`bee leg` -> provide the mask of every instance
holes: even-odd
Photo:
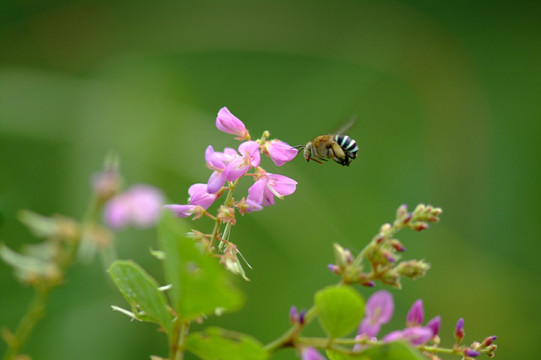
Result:
[[[313,157],[311,157],[306,160],[309,161],[310,159],[320,164],[324,164],[319,160],[321,160],[327,161],[324,159],[317,160],[319,159],[317,159]]]
[[[333,155],[333,160],[342,165],[349,165],[349,160],[347,155],[341,147],[337,143],[333,143],[330,149],[329,148],[330,152],[332,150]]]

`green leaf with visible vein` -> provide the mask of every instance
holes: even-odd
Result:
[[[135,315],[142,320],[154,322],[160,325],[169,332],[171,328],[171,324],[172,316],[167,306],[167,301],[165,296],[158,288],[157,282],[137,264],[132,261],[115,261],[108,270],[113,280],[128,303],[132,306],[132,310]],[[137,315],[141,310],[145,314],[142,316]]]

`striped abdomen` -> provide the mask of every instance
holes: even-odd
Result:
[[[354,159],[356,158],[358,150],[358,147],[355,141],[350,137],[346,135],[335,135],[334,138],[335,142],[338,143],[341,148],[342,148],[349,158]]]

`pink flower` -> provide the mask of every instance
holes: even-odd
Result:
[[[196,205],[170,204],[162,206],[171,211],[178,217],[187,217],[194,213],[197,207]]]
[[[207,184],[202,184],[198,183],[193,185],[189,188],[188,192],[190,196],[189,200],[189,204],[194,205],[198,205],[206,209],[211,206],[216,199],[217,198],[217,194],[208,193],[207,188]]]
[[[286,143],[282,141],[276,139],[265,142],[264,147],[264,153],[268,155],[271,159],[277,166],[281,166],[296,157],[298,150],[292,147]]]
[[[282,200],[284,196],[292,194],[296,189],[297,181],[282,175],[268,173],[261,171],[258,180],[249,188],[247,202],[251,201],[262,206],[267,206],[274,205],[274,195]]]
[[[202,184],[198,183],[193,185],[189,188],[188,192],[190,196],[189,201],[188,199],[189,204],[174,204],[164,205],[164,209],[165,208],[173,212],[176,216],[181,217],[187,217],[193,214],[197,216],[202,214],[207,208],[211,206],[216,199],[218,194],[211,194],[207,192],[207,184]]]
[[[208,146],[205,153],[205,159],[208,167],[214,171],[209,178],[207,191],[212,194],[218,192],[224,185],[227,180],[232,181],[236,179],[232,176],[238,174],[235,172],[226,172],[227,167],[230,163],[234,162],[232,166],[234,168],[238,167],[242,159],[234,149],[226,148],[223,153],[221,152],[215,152],[212,146]],[[242,173],[237,178],[243,175]]]
[[[234,181],[243,176],[252,166],[257,167],[260,162],[259,144],[254,141],[246,141],[239,146],[239,151],[242,155],[241,157],[234,149],[226,148],[223,153],[214,151],[212,146],[207,147],[205,155],[207,166],[214,171],[209,178],[207,191],[212,194],[220,190],[224,185],[226,181]]]
[[[422,324],[424,316],[423,303],[421,299],[418,299],[412,306],[407,315],[407,326],[410,327],[418,326]]]
[[[367,301],[365,311],[365,316],[360,325],[358,333],[360,335],[365,335],[369,337],[375,337],[379,332],[382,325],[388,323],[392,317],[394,310],[394,304],[392,296],[388,291],[381,290],[374,293]]]
[[[114,197],[106,204],[104,212],[104,220],[111,228],[118,229],[122,228],[130,224],[142,228],[149,227],[155,224],[158,220],[164,199],[162,192],[156,188],[146,185],[137,185]]]
[[[441,324],[441,318],[440,316],[436,316],[436,317],[430,320],[426,325],[426,327],[431,329],[433,333],[433,337],[434,336],[438,335]]]
[[[226,133],[230,134],[237,135],[236,139],[241,140],[249,139],[250,137],[249,133],[242,121],[235,117],[225,106],[219,110],[216,121],[216,125],[218,129]]]
[[[425,326],[421,326],[424,317],[424,313],[422,300],[417,300],[412,306],[407,316],[407,325],[406,329],[394,331],[384,336],[383,341],[386,342],[390,342],[398,340],[403,340],[415,345],[422,345],[437,335],[438,330],[439,332],[440,320],[439,316],[433,319]]]
[[[386,335],[383,339],[384,342],[390,342],[394,341],[401,340],[408,342],[413,345],[421,345],[425,343],[430,340],[433,336],[432,330],[428,328],[424,327],[412,327],[401,330],[394,331]]]
[[[238,150],[244,157],[246,162],[250,164],[251,166],[255,167],[259,166],[260,162],[260,158],[259,145],[256,141],[247,141],[240,144]]]

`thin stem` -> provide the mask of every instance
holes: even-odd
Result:
[[[169,360],[182,360],[184,356],[185,341],[189,330],[189,323],[181,322],[176,326],[175,326],[171,335],[170,336],[170,349]]]
[[[8,347],[3,360],[12,360],[16,358],[24,344],[37,324],[44,314],[47,302],[53,290],[62,284],[62,280],[46,281],[36,288],[36,292],[26,312],[21,319],[14,334],[9,338]],[[93,199],[83,219],[82,226],[82,230],[74,237],[66,241],[66,251],[59,251],[56,261],[61,275],[60,280],[64,277],[68,269],[74,261],[77,255],[81,242],[82,235],[99,216],[99,212],[104,204],[97,199]]]
[[[316,317],[316,309],[314,305],[305,313],[305,319],[303,324],[297,323],[287,330],[285,333],[275,340],[271,342],[264,347],[267,352],[272,353],[282,348],[287,347],[294,346],[294,341],[297,334]]]

